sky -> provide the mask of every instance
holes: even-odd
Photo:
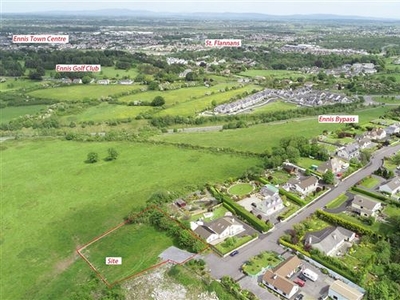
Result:
[[[322,14],[353,15],[369,17],[390,18],[400,19],[400,0],[368,1],[355,0],[351,1],[341,0],[332,1],[326,0],[293,0],[289,1],[285,0],[275,0],[245,1],[247,0],[193,1],[189,0],[183,1],[154,0],[142,1],[127,0],[123,1],[75,0],[49,0],[45,1],[25,0],[0,0],[0,9],[2,13],[48,12],[49,11],[74,11],[106,9],[119,9],[146,10],[158,12],[175,12],[179,13],[192,12],[250,12],[278,15],[307,14]]]

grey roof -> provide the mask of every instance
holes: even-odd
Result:
[[[210,229],[218,234],[220,234],[227,228],[234,223],[227,217],[223,217],[225,218],[220,218],[206,224]]]
[[[318,183],[318,179],[317,178],[313,176],[309,176],[309,177],[303,180],[302,179],[298,185],[303,189],[307,188],[307,187],[315,184]]]
[[[347,153],[351,154],[357,152],[359,149],[359,145],[355,143],[347,145],[344,149]]]
[[[321,248],[326,254],[330,251],[340,242],[349,238],[355,233],[342,227],[329,227],[320,231],[307,233],[305,237],[305,243],[308,244],[315,245],[319,244]]]
[[[264,196],[272,196],[279,192],[279,190],[274,186],[270,184],[267,184],[261,188],[260,193]]]
[[[381,202],[376,201],[363,197],[359,195],[355,195],[353,200],[352,203],[357,204],[364,207],[364,209],[367,209],[372,211],[375,206]]]
[[[391,190],[394,190],[400,187],[400,177],[396,177],[394,178],[386,184]]]
[[[212,234],[216,234],[206,226],[202,225],[200,225],[193,231],[203,238],[206,239],[212,235]]]

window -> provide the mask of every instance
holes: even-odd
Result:
[[[334,300],[338,300],[338,297],[337,296],[333,296],[333,298]]]

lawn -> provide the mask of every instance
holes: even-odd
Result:
[[[248,194],[252,192],[254,188],[251,184],[247,183],[239,183],[241,184],[236,184],[232,186],[228,189],[228,192],[232,195],[236,195],[240,196]]]
[[[394,171],[396,169],[397,165],[393,163],[391,159],[385,159],[384,162],[384,166],[387,170],[392,171]]]
[[[101,103],[100,105],[94,106],[89,107],[82,112],[78,114],[70,115],[61,117],[61,120],[68,124],[68,123],[72,122],[95,121],[115,120],[120,119],[134,118],[141,113],[149,111],[151,112],[154,108],[147,106],[128,106],[111,104],[105,103]]]
[[[376,178],[371,176],[372,177],[367,177],[362,180],[361,185],[362,186],[366,188],[370,189],[376,186],[380,181]]]
[[[214,247],[222,253],[222,254],[226,254],[239,247],[254,239],[254,237],[250,235],[244,235],[246,236],[237,237],[233,237],[234,243],[230,244],[226,244],[226,242],[219,243],[219,244]]]
[[[302,136],[310,139],[320,134],[325,130],[332,131],[343,127],[343,124],[326,124],[317,122],[317,117],[308,117],[306,118],[272,123],[260,124],[240,129],[208,132],[188,133],[182,133],[166,134],[153,137],[153,139],[175,143],[184,143],[204,146],[230,148],[237,150],[261,153],[278,145],[281,138],[293,136]],[[388,108],[382,108],[378,108],[365,110],[357,112],[363,122],[375,119],[381,115]],[[189,104],[192,102],[188,102],[184,104]]]
[[[0,109],[0,123],[7,123],[13,119],[29,114],[29,115],[33,115],[39,112],[47,107],[46,105],[33,105],[31,106],[20,106],[12,107],[14,106],[7,107]]]
[[[250,258],[250,259],[247,263],[243,265],[243,271],[247,274],[251,275],[255,275],[259,273],[263,268],[272,268],[276,266],[280,263],[282,262],[282,260],[277,253],[273,252],[265,251],[254,257]]]
[[[375,97],[372,99],[376,102],[392,104],[400,104],[400,99],[395,97],[396,96],[385,96],[383,97]]]
[[[301,167],[306,169],[310,169],[312,165],[314,165],[318,166],[323,162],[316,159],[314,159],[307,157],[300,157],[298,160],[297,165]]]
[[[182,195],[186,194],[207,183],[222,182],[228,178],[242,175],[246,169],[260,163],[259,159],[241,157],[223,154],[213,154],[202,151],[181,149],[171,146],[120,142],[98,143],[84,143],[52,139],[37,140],[12,140],[2,143],[8,148],[2,151],[1,160],[2,178],[1,185],[3,198],[8,200],[2,202],[2,215],[1,256],[8,258],[2,261],[2,283],[4,299],[70,299],[92,272],[74,253],[76,249],[117,224],[133,209],[139,209],[155,191],[166,190]],[[115,148],[119,153],[117,161],[107,162],[102,160],[94,164],[84,163],[89,152],[94,151],[98,153],[101,159],[105,158],[109,147]]]
[[[136,68],[132,68],[129,70],[114,69],[116,68],[114,67],[101,67],[101,72],[95,73],[93,73],[96,77],[100,79],[104,78],[113,79],[113,78],[117,79],[121,79],[126,76],[129,76],[131,80],[134,80],[137,75],[139,74]]]
[[[89,85],[75,85],[59,87],[38,90],[28,93],[31,97],[35,97],[61,100],[70,101],[82,101],[88,99],[98,99],[104,97],[111,96],[123,92],[141,89],[139,86],[129,85],[119,85],[115,84],[111,85],[103,85],[91,84]]]
[[[82,254],[89,260],[106,280],[111,284],[115,282],[154,266],[161,261],[158,257],[164,250],[173,245],[173,240],[163,232],[156,229],[153,226],[145,224],[133,224],[126,225],[109,234],[82,250]],[[105,265],[105,257],[122,257],[122,265]]]
[[[354,217],[345,213],[341,213],[337,215],[344,219],[363,226],[363,227],[368,228],[374,231],[378,234],[391,235],[394,231],[394,227],[391,225],[387,223],[383,223],[376,221],[371,226],[367,225],[361,221],[361,220],[356,217]]]
[[[204,217],[204,213],[197,214],[190,217],[190,221],[196,221],[200,218],[203,218],[203,221],[207,222],[210,221],[215,220],[224,216],[225,216],[226,212],[228,212],[228,211],[225,207],[221,205],[221,206],[217,208],[213,211],[213,214],[210,218],[206,218]]]
[[[284,184],[293,176],[291,175],[287,172],[283,170],[279,170],[277,171],[271,171],[267,174],[267,178],[270,178],[268,177],[272,176],[272,178],[271,182],[276,185],[277,184],[281,185]]]
[[[30,88],[34,86],[41,86],[46,83],[45,82],[41,82],[24,79],[15,79],[12,77],[5,77],[1,76],[1,78],[5,78],[6,80],[5,82],[1,82],[0,85],[0,90],[1,92],[5,92],[15,90],[22,88]]]
[[[342,194],[336,198],[329,203],[328,203],[327,207],[328,209],[332,209],[340,207],[344,202],[348,200],[348,197],[344,194]]]

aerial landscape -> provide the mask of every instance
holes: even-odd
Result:
[[[2,2],[0,37],[0,154],[1,160],[0,299],[137,300],[276,300],[397,300],[400,293],[400,10],[399,2],[311,2],[198,2],[76,2],[67,0],[62,2]]]

